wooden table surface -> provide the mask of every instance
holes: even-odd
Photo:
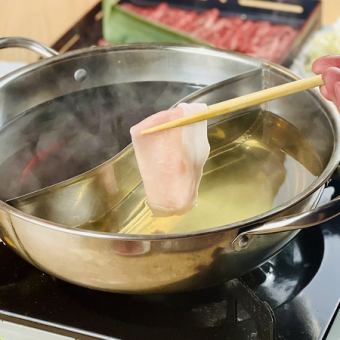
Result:
[[[86,13],[91,8],[100,1],[98,0],[0,0],[0,36],[22,36],[29,37],[46,44],[51,45]],[[334,22],[340,15],[340,0],[322,0],[322,19],[324,24]],[[29,62],[37,59],[35,53],[20,49],[9,49],[5,50],[0,50],[0,60],[20,61]]]
[[[0,36],[22,36],[34,39],[48,45],[52,45],[60,37],[94,6],[100,1],[98,0],[0,0]],[[5,49],[0,51],[0,60],[22,61],[29,62],[37,59],[36,54],[32,52],[21,49]]]

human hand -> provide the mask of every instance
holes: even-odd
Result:
[[[325,85],[320,88],[322,95],[327,99],[333,102],[337,107],[340,113],[340,55],[333,55],[329,56],[325,56],[318,59],[313,63],[312,68],[313,72],[317,74],[321,74]]]

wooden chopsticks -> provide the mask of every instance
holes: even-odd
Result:
[[[142,134],[145,135],[164,130],[173,128],[192,124],[218,116],[233,112],[250,107],[282,97],[323,85],[322,75],[318,75],[309,78],[303,79],[280,85],[242,96],[221,102],[208,106],[208,109],[189,117],[180,118],[142,131]]]

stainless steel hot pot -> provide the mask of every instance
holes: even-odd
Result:
[[[34,266],[59,278],[82,286],[114,292],[137,293],[182,291],[201,288],[242,275],[260,264],[290,241],[302,229],[316,224],[340,214],[339,197],[325,205],[315,208],[326,183],[338,165],[340,155],[339,142],[339,118],[313,90],[295,95],[266,104],[268,109],[298,127],[316,150],[323,165],[322,173],[313,184],[286,204],[259,216],[237,223],[199,232],[184,234],[136,236],[82,230],[36,218],[12,207],[4,202],[0,201],[0,236],[5,243]],[[0,80],[0,117],[2,126],[27,110],[66,94],[72,94],[85,89],[94,89],[100,86],[125,82],[162,81],[209,85],[234,77],[244,81],[236,82],[232,92],[227,94],[225,99],[295,79],[294,75],[284,68],[239,54],[198,47],[161,45],[136,45],[99,48],[89,48],[60,55],[50,49],[30,40],[19,38],[2,38],[0,42],[0,47],[26,47],[47,58],[13,72]],[[17,143],[14,139],[10,145],[0,145],[2,155],[11,153]]]

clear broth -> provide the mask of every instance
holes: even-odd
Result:
[[[196,206],[184,215],[167,217],[154,217],[148,206],[143,187],[141,182],[128,192],[113,208],[109,213],[97,220],[82,226],[80,228],[102,231],[135,234],[180,233],[196,231],[221,226],[253,217],[262,214],[287,202],[307,188],[322,171],[322,164],[315,151],[294,126],[271,112],[250,112],[248,115],[256,118],[250,127],[242,131],[242,124],[233,124],[233,120],[226,120],[215,124],[209,128],[209,140],[211,148],[210,156],[205,166]],[[127,161],[130,157],[119,157],[117,161],[120,168],[128,167]],[[130,181],[128,171],[125,178],[121,178],[119,182]],[[239,135],[234,133],[237,128],[241,129]],[[237,119],[242,123],[242,117]]]

